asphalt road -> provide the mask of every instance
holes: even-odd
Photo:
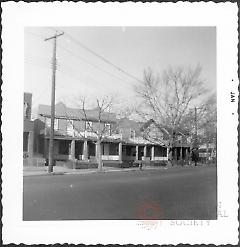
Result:
[[[167,219],[196,220],[217,219],[217,185],[216,167],[195,167],[183,168],[176,168],[140,171],[120,172],[103,173],[79,175],[58,175],[34,176],[24,177],[23,210],[23,220],[55,220],[106,219]]]

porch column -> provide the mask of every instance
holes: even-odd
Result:
[[[136,145],[136,153],[135,160],[138,161],[139,151],[139,147],[140,146]]]
[[[95,144],[95,158],[97,162],[98,159],[98,152],[97,141]]]
[[[147,156],[147,146],[144,146],[144,161]]]
[[[154,160],[154,146],[152,146],[151,149],[151,160]]]
[[[179,160],[182,160],[182,152],[183,148],[181,146],[180,148],[180,153],[179,151],[180,156],[179,154]]]
[[[84,141],[83,150],[83,160],[87,161],[88,159],[88,149],[87,140]]]
[[[166,157],[168,161],[169,158],[169,148],[165,148],[167,149],[167,154]]]
[[[185,149],[185,155],[187,161],[188,159],[188,148]]]
[[[75,160],[75,140],[73,140],[71,141],[70,152],[70,160],[73,160],[71,161]]]
[[[34,136],[33,131],[29,131],[28,138],[28,157],[31,158],[33,157],[33,150],[34,140]]]
[[[120,142],[119,145],[119,151],[118,149],[119,153],[119,161],[122,162],[122,142]]]
[[[190,158],[189,148],[186,148],[186,160],[188,165],[190,165],[190,161],[191,163]]]

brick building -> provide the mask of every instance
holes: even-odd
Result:
[[[23,152],[24,158],[30,157],[29,158],[33,157],[34,137],[34,123],[31,119],[32,98],[32,94],[30,93],[24,93],[24,105],[23,110],[24,108],[23,115],[23,120],[24,122],[23,127],[24,125],[23,134]]]

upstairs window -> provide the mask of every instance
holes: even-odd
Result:
[[[178,143],[182,143],[183,139],[184,138],[180,135],[177,137]]]
[[[93,122],[89,121],[86,121],[85,123],[85,127],[86,131],[90,131],[90,133],[93,129]]]
[[[111,132],[111,124],[110,123],[106,123],[104,124],[105,130],[105,132],[109,134],[110,136]]]
[[[55,117],[54,122],[54,130],[58,130],[59,128],[59,119],[56,119]],[[51,127],[51,118],[46,118],[46,125],[49,127]]]
[[[177,140],[181,142],[183,138],[182,137],[180,134],[177,138],[179,139]]]
[[[74,128],[74,125],[73,120],[67,120],[67,132],[73,132]]]
[[[135,138],[135,131],[133,130],[130,131],[130,136],[131,138]]]

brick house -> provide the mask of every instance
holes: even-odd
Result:
[[[55,105],[54,144],[54,159],[58,161],[68,161],[68,160],[80,162],[96,163],[96,146],[97,136],[92,130],[99,128],[105,128],[106,130],[101,144],[102,158],[104,165],[110,163],[122,164],[128,162],[137,164],[142,161],[149,162],[158,162],[162,161],[166,162],[168,159],[168,146],[165,140],[155,142],[145,139],[142,132],[142,124],[126,118],[117,119],[115,114],[103,113],[100,120],[98,117],[98,113],[97,109],[86,110],[85,113],[81,110],[67,107],[61,102]],[[42,154],[47,160],[48,156],[50,125],[50,106],[46,105],[39,105],[38,112],[38,119],[36,119],[34,123],[36,152]]]
[[[29,157],[30,159],[33,155],[33,151],[34,135],[34,123],[31,119],[32,98],[32,94],[30,93],[24,93],[23,119],[24,123],[23,124],[24,127],[23,132],[23,157],[25,158]]]

